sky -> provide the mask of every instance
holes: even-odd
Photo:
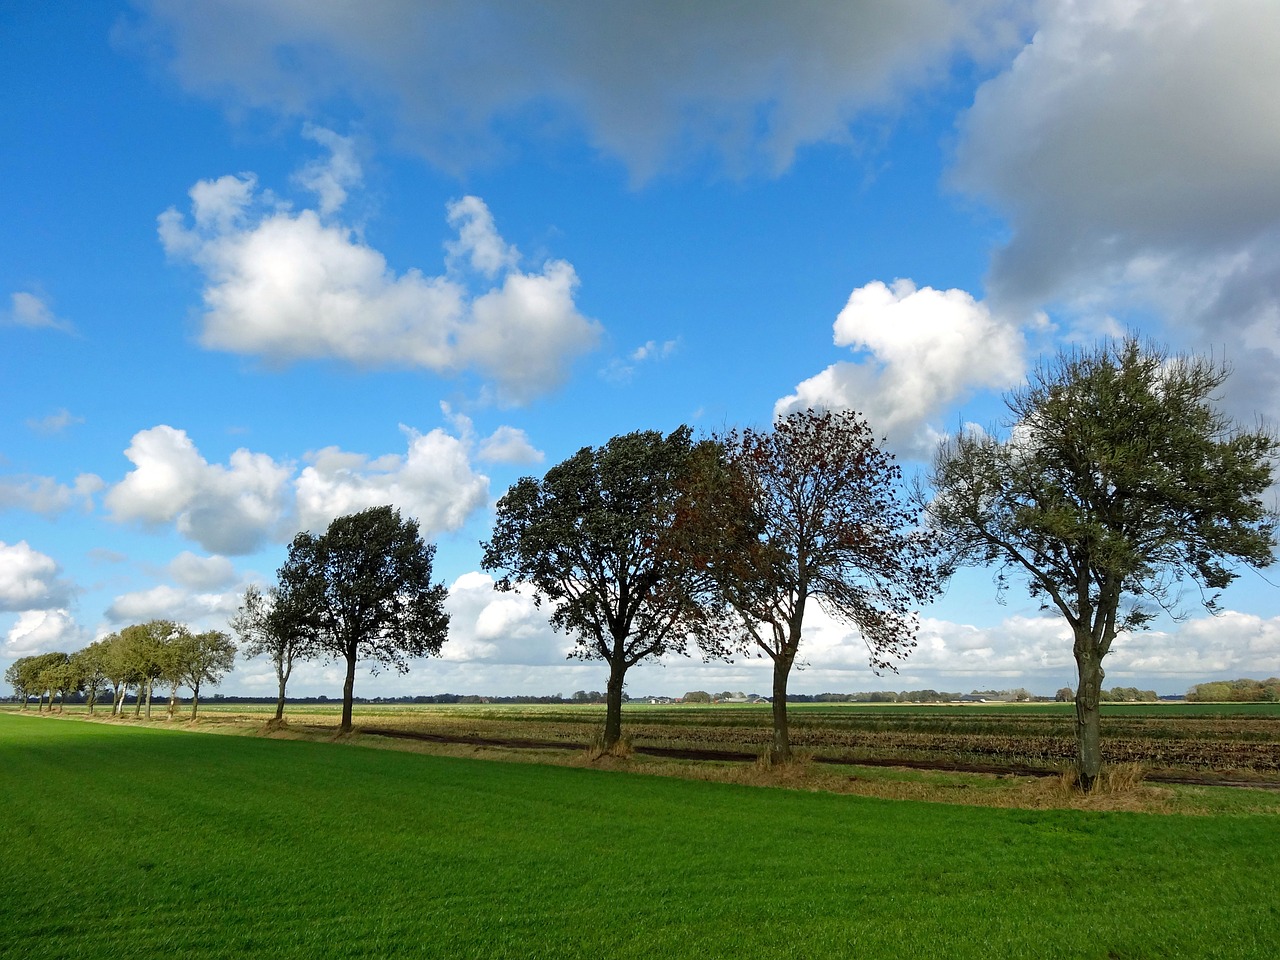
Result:
[[[0,660],[74,648],[155,616],[223,630],[249,584],[270,585],[294,533],[376,504],[393,503],[436,544],[435,577],[449,586],[450,637],[440,657],[357,679],[356,695],[551,694],[604,689],[604,664],[573,661],[527,593],[497,594],[479,563],[498,499],[511,483],[629,430],[767,426],[775,416],[810,405],[859,410],[912,476],[925,469],[938,439],[970,423],[997,428],[1004,394],[1057,351],[1128,331],[1232,364],[1220,404],[1245,424],[1280,420],[1280,6],[1272,0],[951,0],[641,3],[378,0],[142,0],[71,5],[9,0],[0,11]],[[989,570],[971,570],[922,612],[918,647],[895,674],[874,675],[860,637],[819,612],[810,614],[791,691],[1028,689],[1045,695],[1075,683],[1069,631],[1015,580],[999,598]],[[1280,595],[1275,574],[1243,570],[1213,618],[1188,594],[1182,616],[1116,640],[1104,682],[1176,694],[1203,680],[1280,674]],[[769,690],[770,661],[670,659],[630,671],[631,695]],[[274,695],[271,665],[242,660],[219,690],[228,695]],[[313,662],[295,671],[291,694],[340,696],[340,666]]]

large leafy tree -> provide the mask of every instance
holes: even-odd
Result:
[[[718,616],[709,617],[702,629],[718,647],[769,657],[773,663],[773,760],[787,760],[791,755],[787,707],[787,682],[801,650],[805,616],[814,601],[832,617],[854,628],[865,643],[873,669],[890,669],[915,646],[916,608],[936,594],[938,579],[931,545],[918,528],[918,515],[901,489],[901,472],[892,455],[881,448],[866,421],[855,412],[805,410],[780,418],[770,430],[744,429],[724,436],[720,463],[704,459],[696,496],[691,498],[685,547],[711,578]]]
[[[278,681],[278,694],[275,719],[282,723],[286,696],[286,689],[296,660],[304,660],[314,655],[312,639],[308,633],[294,629],[277,610],[277,591],[274,587],[265,592],[255,585],[249,585],[238,611],[229,624],[241,640],[241,653],[246,658],[265,656],[271,661]]]
[[[120,631],[121,645],[120,654],[131,676],[136,678],[138,689],[135,717],[141,714],[145,692],[145,715],[148,721],[151,717],[152,695],[155,682],[163,677],[171,663],[171,645],[187,632],[186,628],[171,620],[155,619],[143,623],[131,625]]]
[[[94,714],[98,694],[107,678],[105,670],[106,658],[106,639],[96,641],[71,655],[72,664],[82,684],[87,696],[87,704],[90,715]]]
[[[655,431],[641,431],[615,437],[599,448],[585,447],[547,472],[543,479],[523,477],[499,500],[492,538],[484,544],[483,568],[503,572],[496,588],[509,591],[522,584],[532,587],[536,603],[549,603],[551,625],[576,639],[570,657],[603,660],[609,667],[602,746],[609,750],[621,739],[621,709],[626,671],[644,659],[686,650],[689,628],[699,611],[692,597],[690,569],[681,562],[670,535],[676,519],[682,483],[689,470],[695,445],[686,426],[665,436]]]
[[[1236,578],[1239,563],[1263,568],[1273,562],[1277,519],[1262,500],[1274,477],[1278,440],[1266,429],[1240,427],[1215,406],[1214,396],[1229,374],[1224,365],[1199,356],[1176,356],[1131,338],[1057,356],[1005,399],[1011,415],[1004,440],[984,432],[966,432],[944,443],[937,454],[931,480],[936,495],[930,506],[931,521],[956,561],[998,566],[1000,584],[1010,568],[1026,579],[1032,595],[1062,615],[1071,628],[1078,681],[1075,699],[1080,784],[1090,790],[1101,768],[1099,705],[1105,658],[1119,632],[1141,628],[1161,609],[1177,613],[1181,586],[1195,585],[1211,611],[1218,592]]]
[[[359,660],[369,661],[407,673],[409,659],[438,653],[447,638],[449,618],[443,606],[447,592],[444,584],[431,584],[434,545],[423,543],[416,520],[404,518],[391,506],[381,506],[335,519],[324,534],[299,533],[290,545],[286,561],[279,570],[275,608],[279,631],[303,637],[318,652],[346,662],[341,732],[351,732],[355,669]]]

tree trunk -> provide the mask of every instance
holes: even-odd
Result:
[[[171,687],[171,691],[168,706],[168,710],[167,719],[172,722],[176,707],[176,697],[177,685]]]
[[[792,758],[787,710],[787,688],[789,673],[793,663],[793,657],[785,654],[774,657],[772,714],[773,718],[773,741],[770,757],[771,762],[785,762]]]
[[[146,697],[146,709],[145,714],[148,721],[151,719],[151,714],[153,690],[154,680],[148,679],[146,686],[147,686]]]
[[[346,656],[347,668],[343,691],[343,702],[342,717],[339,732],[344,734],[352,732],[352,716],[354,681],[356,666],[356,658],[355,651],[351,649]]]
[[[125,700],[127,696],[127,685],[122,685],[116,688],[113,697],[113,703],[112,716],[122,715]]]
[[[1078,751],[1077,764],[1080,787],[1086,793],[1093,789],[1102,766],[1100,727],[1100,693],[1105,674],[1102,668],[1101,659],[1094,653],[1092,638],[1083,639],[1077,643],[1075,652],[1078,671],[1078,685],[1075,699],[1077,743]]]
[[[601,745],[606,751],[616,745],[621,739],[621,719],[622,698],[626,666],[620,653],[611,663],[606,695],[606,716]]]
[[[282,721],[285,704],[286,688],[286,678],[282,673],[279,677],[279,688],[275,719],[278,722]]]
[[[193,722],[197,716],[198,703],[199,685],[198,683],[192,686],[192,708],[190,718]]]

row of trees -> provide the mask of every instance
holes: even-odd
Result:
[[[1216,681],[1197,684],[1187,693],[1186,700],[1194,702],[1280,702],[1280,678],[1272,677],[1265,680],[1243,679],[1232,681]]]
[[[186,687],[191,693],[191,718],[196,718],[201,688],[217,685],[233,665],[236,648],[228,635],[217,630],[195,633],[185,626],[168,620],[154,620],[126,627],[72,653],[57,652],[19,658],[6,669],[5,681],[10,684],[26,709],[29,698],[37,697],[37,709],[43,711],[46,699],[51,712],[56,697],[60,711],[67,695],[85,694],[90,714],[94,713],[98,699],[109,692],[113,716],[121,713],[129,690],[135,691],[135,715],[140,715],[145,700],[146,717],[150,720],[153,690],[157,684],[169,687],[168,716],[174,715],[179,689]]]
[[[634,432],[577,452],[539,478],[523,477],[501,498],[482,562],[501,590],[530,589],[554,626],[577,641],[571,655],[608,665],[603,748],[619,743],[625,673],[642,660],[697,649],[705,659],[757,655],[772,660],[773,758],[790,757],[786,683],[801,654],[806,612],[815,603],[859,632],[874,670],[891,669],[916,646],[917,611],[962,564],[995,567],[1001,591],[1010,572],[1025,580],[1032,595],[1071,625],[1078,681],[1075,697],[1080,784],[1089,790],[1101,768],[1100,713],[1104,660],[1119,632],[1143,628],[1160,609],[1177,612],[1181,585],[1194,585],[1209,609],[1243,564],[1262,568],[1273,563],[1277,517],[1261,500],[1271,485],[1280,443],[1268,429],[1239,427],[1217,409],[1213,397],[1228,375],[1225,366],[1203,358],[1174,356],[1131,338],[1058,356],[1006,397],[1009,417],[998,432],[967,430],[941,445],[927,481],[933,495],[904,489],[900,470],[859,414],[808,410],[779,419],[767,430],[734,430],[695,441],[690,429]],[[350,730],[355,666],[360,659],[404,671],[409,659],[439,652],[448,635],[444,585],[431,583],[434,548],[390,506],[335,519],[325,534],[299,533],[271,591],[250,591],[233,625],[252,654],[265,654],[275,663],[282,698],[295,659],[321,656],[346,662],[342,730]]]

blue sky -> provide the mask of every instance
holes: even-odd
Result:
[[[437,573],[451,588],[452,635],[442,658],[357,681],[357,693],[552,693],[604,687],[601,664],[573,662],[526,595],[496,595],[478,565],[494,503],[512,481],[630,429],[766,425],[775,414],[813,403],[861,410],[912,473],[943,433],[1001,416],[1000,394],[1058,348],[1126,330],[1229,359],[1235,371],[1221,402],[1244,421],[1280,414],[1280,177],[1280,10],[1271,0],[825,3],[290,3],[278,0],[49,5],[18,0],[0,11],[0,384],[0,666],[35,651],[76,648],[123,625],[156,616],[222,629],[248,583],[270,583],[293,533],[370,505],[393,502],[438,543]],[[895,676],[874,676],[859,638],[818,614],[809,621],[795,692],[1024,686],[1046,694],[1075,681],[1066,630],[1013,587],[999,604],[988,571],[970,571],[923,613],[919,648]],[[1280,673],[1277,587],[1247,570],[1211,619],[1188,597],[1187,618],[1116,642],[1106,681],[1176,693],[1203,679]],[[768,689],[768,664],[674,660],[634,671],[631,693]],[[318,663],[300,668],[292,692],[338,694],[338,669]],[[241,663],[222,691],[271,694],[270,666]]]

